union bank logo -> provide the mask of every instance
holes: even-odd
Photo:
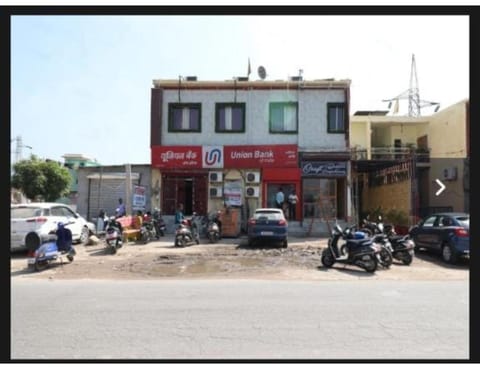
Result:
[[[223,146],[202,146],[202,167],[207,168],[223,168],[224,163],[224,159]]]

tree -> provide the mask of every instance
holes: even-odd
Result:
[[[43,161],[32,155],[30,159],[20,161],[14,164],[14,172],[11,183],[13,187],[22,191],[29,199],[34,200],[39,197],[48,202],[52,202],[59,198],[68,194],[71,180],[71,176],[67,168],[54,161]]]

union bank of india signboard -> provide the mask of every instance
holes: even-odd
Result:
[[[254,145],[220,146],[156,146],[152,147],[152,166],[158,168],[188,168],[197,169],[206,168],[210,169],[235,168],[251,168],[255,167],[259,168],[270,167],[298,167],[298,150],[297,145]]]

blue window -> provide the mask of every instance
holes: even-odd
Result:
[[[201,104],[191,103],[169,103],[169,132],[201,132]]]

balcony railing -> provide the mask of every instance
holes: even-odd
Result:
[[[397,147],[389,146],[387,147],[373,147],[370,149],[360,148],[353,148],[351,151],[351,160],[399,160],[414,159],[418,162],[430,162],[430,149],[422,149],[407,147]]]

